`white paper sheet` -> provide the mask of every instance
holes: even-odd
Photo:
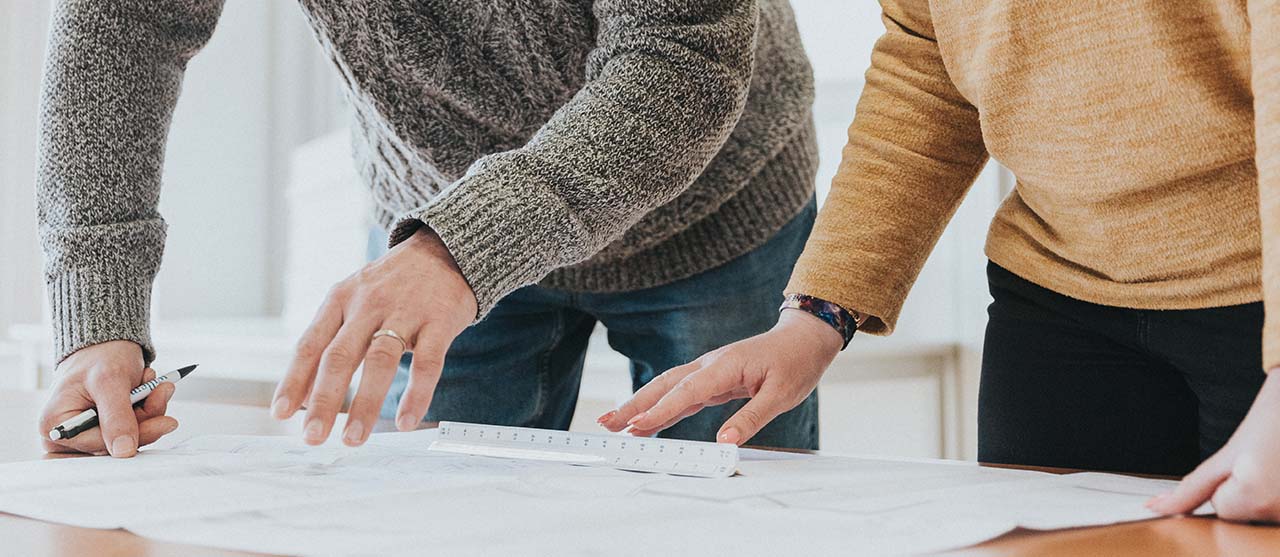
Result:
[[[723,479],[686,478],[552,463],[427,452],[435,432],[375,434],[364,448],[350,449],[334,443],[313,448],[286,437],[214,436],[197,438],[169,450],[148,450],[128,462],[106,458],[79,458],[0,465],[0,511],[84,527],[128,529],[144,536],[174,542],[280,554],[341,555],[435,554],[594,555],[729,553],[744,555],[810,554],[916,554],[975,544],[1020,527],[1046,529],[1095,525],[1152,518],[1142,504],[1152,495],[1172,488],[1172,482],[1098,474],[1055,475],[938,461],[897,461],[743,451],[739,476]]]

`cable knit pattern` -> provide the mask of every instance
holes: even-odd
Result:
[[[811,196],[817,157],[811,116],[812,77],[788,3],[781,0],[538,0],[522,2],[301,0],[304,10],[344,81],[354,111],[353,144],[356,163],[373,196],[377,221],[392,231],[393,245],[427,225],[443,238],[478,297],[481,317],[508,292],[534,282],[576,291],[626,291],[661,285],[720,265],[762,244],[797,213]],[[164,225],[156,209],[165,136],[186,62],[211,35],[222,2],[189,0],[69,0],[57,3],[42,99],[38,199],[59,360],[83,346],[112,339],[134,339],[153,359],[147,324],[150,286],[164,249]]]

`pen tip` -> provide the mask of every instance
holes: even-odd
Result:
[[[198,364],[194,364],[179,369],[178,371],[181,377],[185,377],[190,373],[195,370]]]

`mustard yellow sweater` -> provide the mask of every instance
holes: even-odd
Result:
[[[939,235],[990,155],[1015,173],[1018,185],[993,218],[987,242],[987,256],[1016,274],[1059,293],[1098,304],[1145,309],[1189,309],[1265,301],[1264,362],[1268,369],[1280,364],[1280,110],[1280,0],[1125,0],[1046,2],[1004,0],[882,0],[886,33],[876,44],[839,173],[787,291],[815,295],[873,316],[862,330],[891,333],[907,293]]]

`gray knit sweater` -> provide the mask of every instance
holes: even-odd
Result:
[[[375,201],[377,220],[392,232],[393,245],[424,225],[439,233],[478,297],[481,318],[507,293],[532,282],[575,291],[625,291],[660,285],[705,271],[755,248],[793,217],[811,196],[816,160],[811,113],[812,76],[786,0],[302,0],[304,10],[345,83],[355,114],[355,158]],[[113,339],[136,340],[153,359],[148,323],[151,285],[163,252],[166,225],[157,211],[165,137],[187,62],[211,36],[221,9],[221,0],[61,0],[56,4],[41,100],[38,179],[38,207],[58,361],[81,347]]]

